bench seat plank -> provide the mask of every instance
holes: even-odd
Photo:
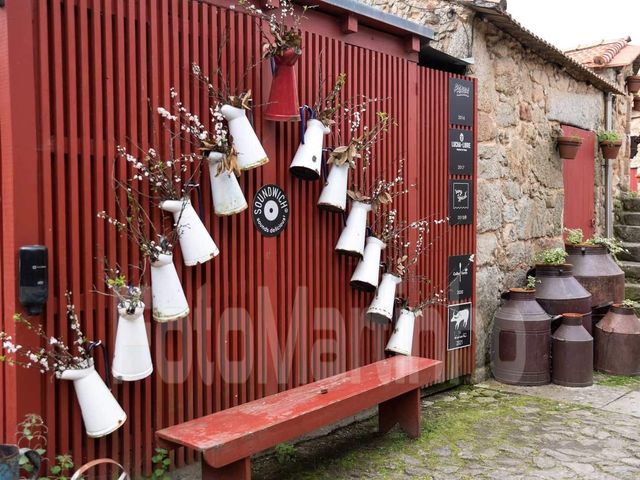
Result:
[[[180,424],[157,431],[156,434],[164,446],[173,447],[185,446],[203,453],[205,462],[214,467],[222,467],[283,442],[317,429],[435,381],[441,373],[442,362],[435,360],[417,357],[396,356],[331,377]]]

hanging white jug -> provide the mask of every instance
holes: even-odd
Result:
[[[367,214],[372,208],[370,204],[356,201],[353,201],[351,207],[346,223],[346,225],[342,231],[335,248],[338,253],[361,258],[363,256],[366,236]]]
[[[189,314],[190,309],[174,264],[172,255],[168,254],[159,254],[157,260],[151,262],[152,317],[159,322],[165,322],[174,320],[185,317]]]
[[[179,240],[183,258],[184,264],[188,266],[193,266],[207,261],[213,258],[219,254],[219,250],[192,205],[189,199],[186,198],[181,200],[168,200],[161,202],[160,208],[173,214],[174,222],[176,223],[179,234]]]
[[[246,110],[228,105],[222,105],[220,111],[227,121],[230,134],[233,140],[233,145],[237,153],[238,159],[238,164],[241,170],[247,170],[255,168],[268,163],[269,160],[263,147],[246,115]]]
[[[153,371],[153,367],[144,316],[144,304],[140,303],[132,312],[128,306],[129,305],[118,307],[118,321],[111,372],[113,377],[122,381],[135,381],[148,377]]]
[[[415,320],[415,313],[407,309],[402,309],[386,347],[386,351],[409,356],[412,354],[413,339]]]
[[[56,374],[59,379],[72,381],[81,412],[86,432],[89,437],[96,438],[105,436],[116,430],[125,423],[127,416],[95,369],[93,360],[88,360],[85,368],[75,369],[69,369]]]
[[[369,292],[373,292],[377,289],[379,281],[379,276],[381,252],[385,247],[385,243],[373,236],[369,236],[366,240],[363,257],[359,262],[351,278],[350,283],[351,287],[355,289]]]
[[[317,180],[320,176],[324,135],[330,134],[330,129],[324,125],[321,121],[314,119],[309,119],[307,123],[304,135],[304,141],[300,143],[289,169],[292,175],[304,180]]]
[[[324,187],[322,191],[317,204],[320,209],[337,212],[344,212],[346,209],[347,194],[348,176],[350,168],[348,162],[341,165],[332,165],[331,169],[329,173]]]
[[[225,158],[225,154],[218,152],[210,152],[208,158],[213,204],[215,214],[219,216],[226,216],[235,214],[244,210],[248,207],[247,203],[236,176],[232,171],[221,170],[221,165]]]
[[[396,287],[401,283],[402,278],[389,273],[384,273],[377,289],[376,294],[369,307],[366,314],[366,318],[370,321],[383,324],[387,324],[392,320],[394,308]]]

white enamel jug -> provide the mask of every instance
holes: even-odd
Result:
[[[208,157],[209,168],[213,203],[215,214],[219,216],[226,216],[235,214],[244,210],[248,207],[247,203],[236,176],[233,172],[227,171],[222,171],[218,174],[219,165],[225,160],[225,155],[219,152],[211,152]]]
[[[233,140],[233,144],[238,156],[238,163],[241,170],[247,170],[255,168],[268,163],[269,160],[263,147],[246,115],[245,109],[234,107],[230,105],[223,105],[220,110],[221,113],[228,122],[229,132]]]
[[[160,204],[160,208],[164,210],[172,213],[179,232],[179,240],[184,264],[188,266],[193,266],[207,261],[213,258],[219,254],[219,250],[192,205],[189,199],[181,200],[168,200],[164,201]]]

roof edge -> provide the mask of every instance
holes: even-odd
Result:
[[[579,81],[587,83],[602,91],[625,96],[626,94],[619,87],[603,78],[594,71],[565,55],[563,51],[530,31],[517,21],[507,12],[500,8],[500,4],[484,1],[478,4],[472,0],[456,0],[456,2],[476,12],[500,30],[510,35],[519,43],[534,52],[547,61],[562,67],[567,74]]]

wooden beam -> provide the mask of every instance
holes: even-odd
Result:
[[[344,34],[352,34],[358,32],[358,23],[359,25],[358,19],[354,14],[348,13],[342,20],[341,29]]]
[[[409,53],[418,53],[420,50],[420,39],[419,37],[415,35],[411,35],[411,36],[406,37],[405,44],[406,51]]]

